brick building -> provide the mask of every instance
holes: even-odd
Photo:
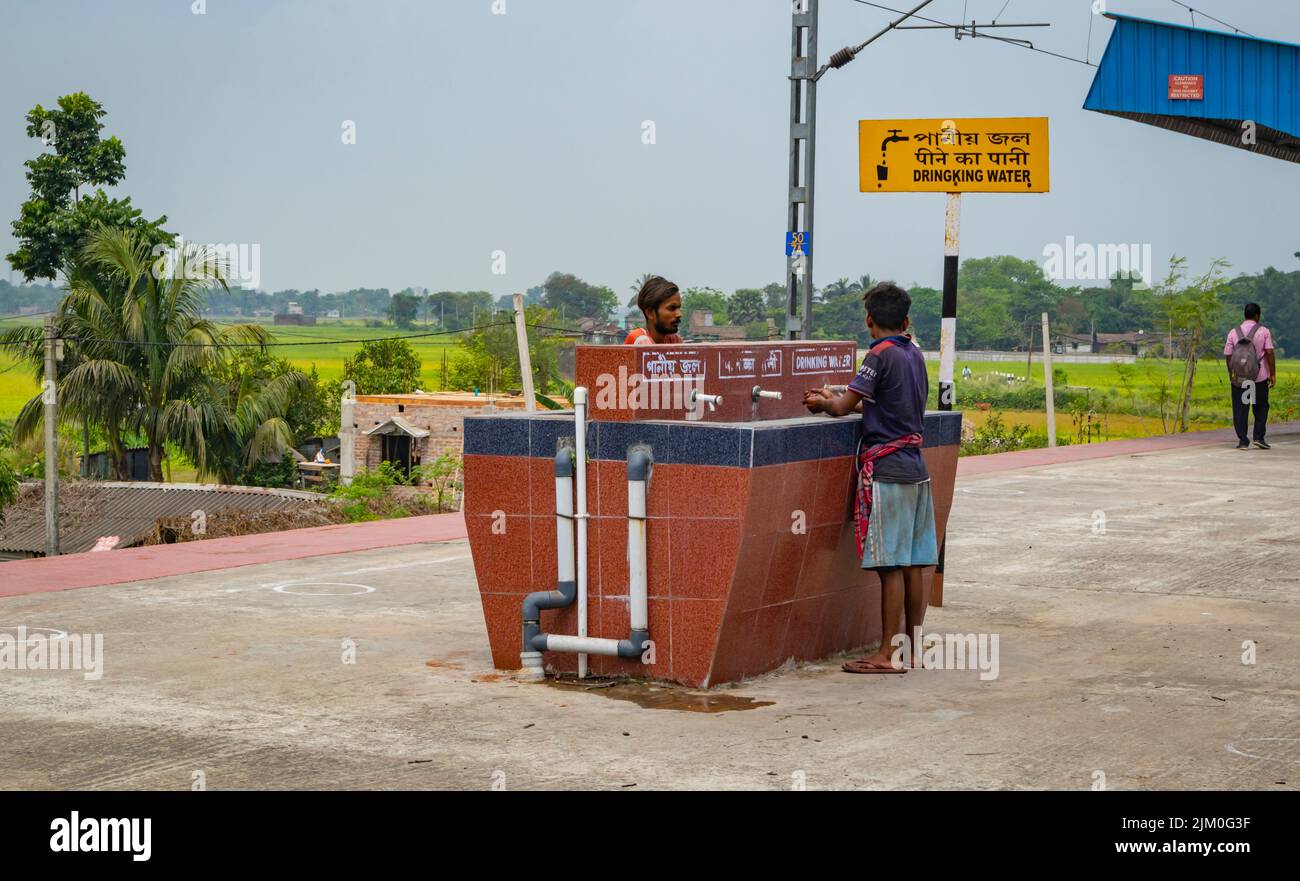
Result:
[[[476,395],[471,392],[450,392],[370,395],[357,395],[352,406],[353,442],[353,468],[350,473],[376,468],[384,461],[389,461],[405,471],[430,463],[443,452],[461,453],[464,416],[525,409],[523,395]]]

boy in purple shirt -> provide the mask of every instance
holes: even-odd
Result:
[[[1232,407],[1234,426],[1238,439],[1237,449],[1250,449],[1247,434],[1250,411],[1253,404],[1255,422],[1253,435],[1255,447],[1266,450],[1272,447],[1264,440],[1269,406],[1269,391],[1276,383],[1276,367],[1273,342],[1270,331],[1259,322],[1261,312],[1259,304],[1249,302],[1244,309],[1244,323],[1230,331],[1227,337],[1224,350],[1232,391]],[[1254,351],[1258,366],[1253,377],[1234,375],[1233,357],[1238,341],[1248,340]],[[1245,380],[1254,380],[1249,385]]]
[[[865,293],[866,323],[873,340],[860,370],[842,395],[834,397],[825,389],[807,391],[804,402],[810,411],[840,416],[856,411],[863,413],[863,430],[859,450],[855,531],[863,569],[877,569],[881,582],[882,642],[878,652],[845,664],[843,670],[854,673],[904,673],[907,667],[892,663],[892,648],[911,639],[913,667],[920,656],[920,634],[927,603],[922,580],[923,567],[937,564],[937,548],[930,480],[921,452],[928,379],[922,354],[906,333],[909,324],[910,296],[893,282],[882,282]]]

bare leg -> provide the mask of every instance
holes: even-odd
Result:
[[[923,566],[908,566],[901,570],[904,584],[905,604],[906,633],[912,641],[912,653],[911,666],[921,667],[922,649],[922,628],[928,600],[924,587],[923,574]]]
[[[871,664],[892,664],[892,655],[895,649],[893,641],[899,633],[904,620],[904,604],[905,590],[903,570],[899,567],[887,570],[879,570],[881,586],[882,634],[881,646],[877,652],[862,659]]]

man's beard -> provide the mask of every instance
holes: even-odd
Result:
[[[676,333],[680,319],[676,322],[667,325],[656,318],[655,323],[655,330],[659,335],[664,336]]]

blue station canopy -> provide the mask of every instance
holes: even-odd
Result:
[[[1293,162],[1300,162],[1300,45],[1107,13],[1116,23],[1083,108],[1125,118]],[[1253,131],[1254,144],[1244,135]]]

